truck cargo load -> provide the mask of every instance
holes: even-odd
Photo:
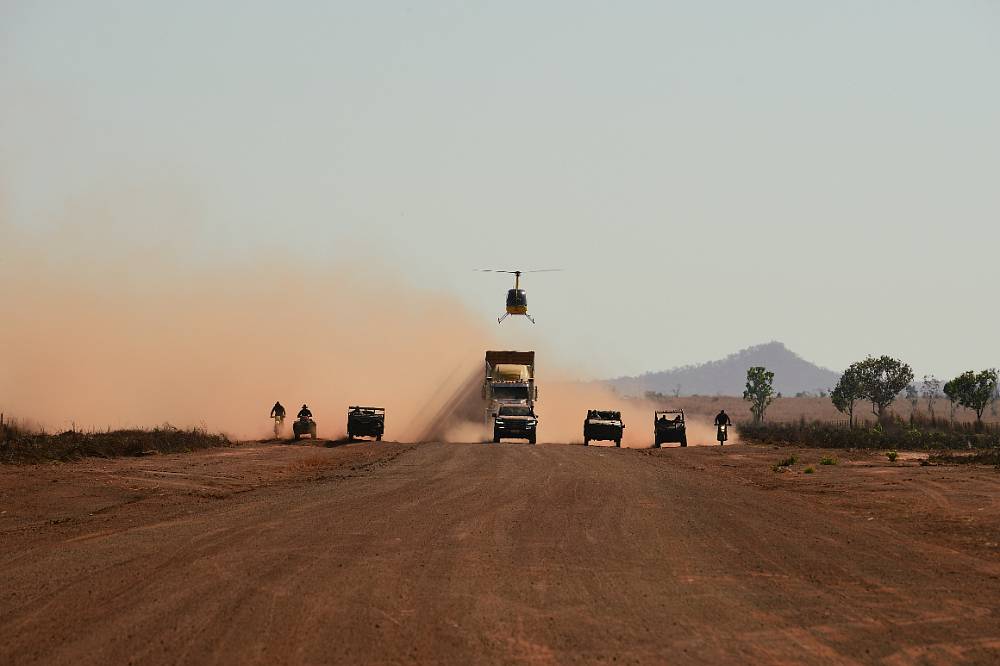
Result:
[[[511,364],[498,364],[495,368],[493,374],[494,381],[507,382],[526,382],[530,379],[528,366]]]

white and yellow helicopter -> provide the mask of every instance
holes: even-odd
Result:
[[[512,274],[515,276],[515,283],[514,288],[508,290],[506,300],[506,309],[505,314],[498,318],[498,325],[509,316],[513,315],[524,316],[534,324],[535,322],[534,318],[529,315],[526,295],[526,291],[520,288],[520,276],[524,273],[555,272],[563,270],[558,269],[518,270],[508,270],[476,269],[480,272],[488,272]]]

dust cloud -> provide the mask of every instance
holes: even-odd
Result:
[[[284,253],[219,264],[191,260],[182,245],[105,241],[123,229],[96,229],[104,233],[18,234],[0,223],[7,251],[0,263],[0,278],[5,286],[0,333],[0,411],[51,430],[161,426],[202,427],[241,439],[262,439],[271,436],[270,407],[279,399],[293,415],[303,403],[311,407],[323,439],[344,436],[347,407],[355,403],[387,408],[386,439],[401,441],[482,441],[487,438],[480,392],[484,350],[514,348],[504,340],[505,330],[475,317],[454,298],[409,283],[405,277],[371,259],[323,266]],[[582,424],[587,408],[620,409],[626,421],[625,446],[649,446],[653,404],[619,396],[597,384],[579,382],[566,370],[549,366],[542,350],[538,357],[540,442],[582,443]],[[691,444],[714,442],[714,428],[690,422]]]
[[[599,384],[577,382],[562,377],[546,385],[540,381],[540,399],[536,410],[539,416],[539,442],[583,443],[583,421],[588,409],[619,410],[626,425],[622,445],[628,447],[650,447],[653,442],[653,415],[655,410],[666,408],[661,404],[638,398],[624,397]],[[716,431],[713,425],[695,416],[686,414],[689,446],[716,444]],[[734,433],[730,433],[731,443],[735,443]]]
[[[476,323],[455,299],[410,285],[403,277],[363,261],[326,268],[271,256],[224,267],[190,264],[171,254],[118,252],[83,240],[78,254],[64,249],[57,258],[43,250],[48,238],[17,237],[6,228],[8,251],[0,265],[0,278],[8,288],[3,301],[3,325],[0,329],[0,410],[51,429],[97,429],[164,424],[205,427],[239,438],[264,438],[270,433],[269,408],[279,399],[292,415],[306,402],[315,414],[321,438],[344,435],[346,409],[352,403],[387,407],[387,438],[405,440],[418,434],[429,400],[447,390],[447,382],[468,376],[490,341],[491,330]]]

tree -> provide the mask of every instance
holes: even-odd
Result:
[[[954,425],[955,412],[959,402],[959,389],[956,380],[950,380],[944,384],[943,391],[948,400],[950,405],[949,412],[950,423]]]
[[[857,364],[863,399],[869,400],[872,404],[872,412],[877,416],[880,423],[884,423],[887,417],[887,409],[897,397],[913,380],[913,373],[911,367],[899,360],[888,356],[874,357],[870,356]]]
[[[915,413],[919,402],[919,393],[916,385],[910,383],[905,389],[905,395],[911,406],[911,413]]]
[[[995,368],[978,372],[972,371],[966,371],[949,383],[954,394],[956,403],[975,412],[977,419],[977,427],[982,425],[982,415],[986,408],[993,401],[998,385],[998,372]]]
[[[937,398],[940,397],[941,383],[934,375],[924,375],[921,388],[921,397],[927,401],[929,414],[933,418],[935,414],[934,411],[934,405]]]
[[[839,412],[849,415],[849,424],[853,429],[853,422],[855,403],[864,398],[857,362],[845,370],[836,386],[831,393],[831,400]]]
[[[774,373],[769,371],[764,367],[756,366],[748,369],[746,387],[742,398],[752,404],[750,408],[754,419],[754,424],[763,422],[766,409],[775,399],[773,385]]]

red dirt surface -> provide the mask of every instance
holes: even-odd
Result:
[[[355,444],[337,447],[268,445],[133,459],[0,468],[0,664],[211,663],[886,663],[995,663],[1000,657],[1000,472],[977,466],[932,466],[870,454],[741,446],[650,451],[561,445]],[[794,453],[800,461],[784,472],[771,471],[775,462]],[[818,465],[820,458],[833,455],[838,465]]]

